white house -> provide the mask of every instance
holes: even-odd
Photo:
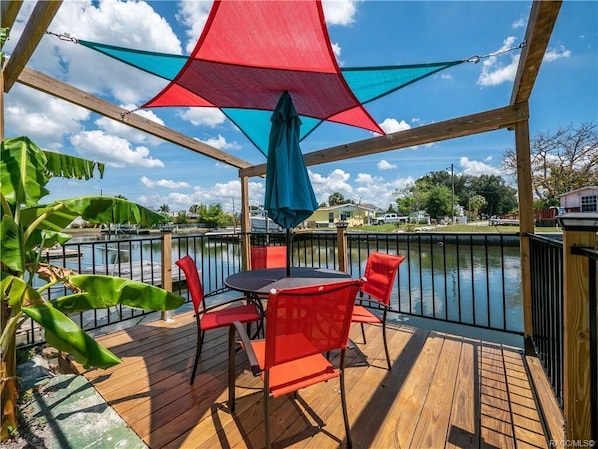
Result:
[[[560,205],[563,208],[568,212],[598,212],[598,186],[587,186],[582,188],[581,188],[559,195]]]

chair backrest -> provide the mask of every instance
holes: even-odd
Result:
[[[177,266],[179,266],[185,275],[188,290],[190,294],[196,315],[200,310],[200,306],[205,308],[204,299],[204,293],[202,285],[195,262],[191,256],[187,255],[175,262]]]
[[[287,251],[286,246],[251,246],[251,269],[280,268],[286,267]]]
[[[392,255],[376,252],[372,252],[368,257],[364,274],[366,281],[360,290],[374,299],[387,306],[389,305],[393,287],[397,274],[399,266],[405,258],[404,256]]]
[[[266,314],[266,343],[264,368],[268,369],[279,364],[327,351],[346,348],[353,310],[357,293],[364,281],[358,280],[348,280],[331,284],[292,288],[272,291],[269,296]]]

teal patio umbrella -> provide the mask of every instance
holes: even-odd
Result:
[[[272,115],[268,149],[266,176],[266,186],[264,206],[272,220],[286,230],[287,254],[287,276],[290,276],[291,244],[291,230],[311,215],[318,206],[299,145],[301,120],[295,109],[290,93],[286,90],[281,96]]]

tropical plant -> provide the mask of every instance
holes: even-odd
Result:
[[[16,373],[16,333],[22,325],[32,319],[43,328],[47,343],[73,356],[75,360],[85,366],[104,368],[120,363],[120,358],[94,340],[69,318],[67,314],[94,309],[103,309],[118,305],[149,310],[170,310],[178,308],[184,301],[182,297],[150,285],[126,279],[96,275],[80,275],[65,268],[53,266],[42,258],[43,249],[67,242],[72,237],[62,231],[78,216],[92,223],[110,222],[149,225],[158,223],[163,220],[162,216],[136,204],[114,197],[82,197],[41,204],[40,200],[49,194],[46,185],[51,177],[58,176],[68,178],[91,179],[96,171],[103,176],[104,164],[56,153],[43,151],[27,137],[3,139],[0,150],[1,220],[0,224],[1,256],[0,346],[1,350],[0,389],[2,408],[1,441],[17,428],[16,403],[18,393]],[[44,290],[61,283],[73,293],[49,301],[42,297]]]

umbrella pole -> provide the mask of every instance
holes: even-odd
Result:
[[[290,278],[291,258],[291,252],[292,248],[291,241],[291,229],[287,227],[286,238],[286,244],[287,248],[286,255],[286,276]]]

